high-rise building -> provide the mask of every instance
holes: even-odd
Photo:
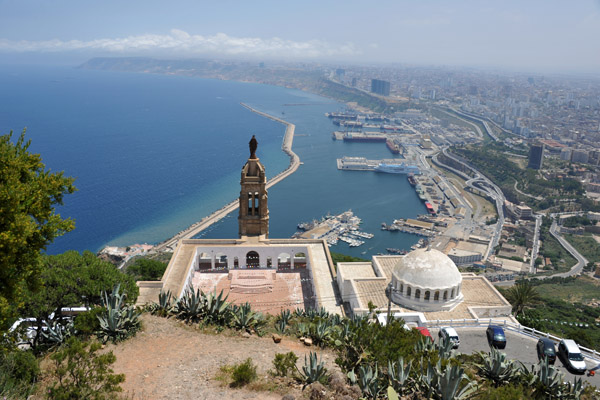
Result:
[[[377,94],[385,96],[389,96],[390,94],[390,83],[391,82],[382,80],[376,79],[372,79],[371,82],[371,92]]]
[[[543,161],[544,148],[544,144],[535,144],[530,147],[529,156],[529,161],[528,168],[537,169],[541,169]]]
[[[588,163],[589,154],[588,151],[584,150],[573,150],[571,157],[571,161],[575,163]]]

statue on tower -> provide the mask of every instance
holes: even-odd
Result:
[[[255,152],[256,152],[258,143],[255,137],[255,135],[253,135],[249,143],[250,153],[250,159],[255,159],[257,158]]]

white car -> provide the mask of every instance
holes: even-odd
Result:
[[[441,327],[438,334],[439,338],[444,339],[448,339],[453,345],[452,347],[455,349],[459,347],[460,343],[460,340],[458,335],[455,329],[451,327]]]
[[[566,368],[570,371],[579,374],[584,374],[587,368],[584,358],[580,350],[574,340],[568,339],[564,339],[559,342],[557,353],[559,357],[563,363]]]

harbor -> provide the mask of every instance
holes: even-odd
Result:
[[[362,222],[361,219],[354,215],[352,211],[349,210],[335,216],[328,215],[319,220],[315,220],[298,224],[299,231],[292,236],[294,238],[317,239],[325,239],[329,246],[337,245],[339,240],[346,243],[351,247],[357,247],[363,245],[365,241],[374,237],[374,234],[359,231],[359,226]]]

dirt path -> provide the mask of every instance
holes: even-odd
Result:
[[[215,377],[221,365],[239,363],[250,357],[257,366],[259,375],[265,375],[272,366],[272,361],[276,353],[286,353],[293,350],[299,358],[299,366],[304,364],[304,355],[315,348],[306,347],[297,341],[285,339],[276,345],[270,337],[254,337],[246,338],[224,334],[208,334],[200,332],[175,320],[160,318],[145,314],[143,318],[144,330],[135,337],[117,345],[110,345],[106,348],[113,351],[117,358],[114,368],[116,373],[125,373],[126,379],[122,386],[125,394],[134,399],[204,399],[208,400],[235,399],[253,399],[280,400],[284,394],[235,389],[221,386]],[[323,351],[322,357],[330,371],[334,369],[334,355]],[[297,399],[302,397],[301,391],[296,387],[288,390]]]

